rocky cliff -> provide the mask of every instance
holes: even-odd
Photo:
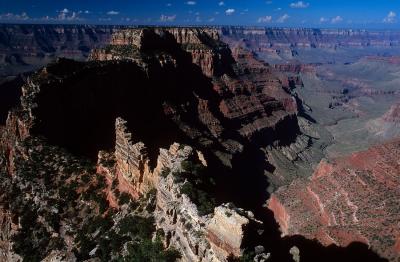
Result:
[[[283,48],[326,48],[349,47],[364,47],[369,46],[382,47],[399,46],[399,32],[357,30],[349,29],[317,29],[295,28],[260,28],[238,27],[226,27],[221,29],[223,35],[240,39],[244,39],[251,46],[257,47],[266,51],[269,49],[278,47]]]
[[[191,63],[199,67],[204,75],[210,78],[211,90],[202,87],[201,93],[208,92],[208,97],[199,98],[197,110],[200,122],[209,129],[213,137],[224,137],[228,126],[246,140],[230,137],[222,144],[230,154],[241,151],[244,143],[252,143],[261,146],[270,144],[283,138],[289,140],[298,133],[298,126],[295,116],[297,112],[297,103],[288,91],[292,81],[277,70],[257,60],[254,55],[242,46],[232,47],[231,51],[226,44],[221,41],[217,29],[188,28],[158,28],[154,29],[127,29],[114,34],[109,46],[103,49],[94,50],[90,56],[93,61],[116,60],[128,60],[133,61],[146,68],[149,50],[158,50],[156,59],[163,65],[167,59],[176,68],[182,55],[191,56]],[[176,108],[170,107],[167,112],[176,120]],[[227,155],[223,151],[218,156]],[[283,129],[287,129],[281,137]],[[187,133],[191,129],[185,128]]]
[[[154,218],[161,235],[160,239],[167,250],[178,249],[185,260],[227,261],[230,256],[239,257],[248,249],[252,250],[255,246],[247,241],[260,224],[251,213],[224,203],[230,202],[240,184],[242,162],[258,150],[257,140],[264,145],[276,143],[287,136],[296,136],[298,131],[296,116],[297,104],[287,91],[288,80],[260,62],[243,49],[233,57],[228,46],[219,41],[214,30],[182,29],[141,30],[140,46],[136,47],[137,36],[125,42],[141,55],[135,61],[129,55],[107,61],[78,62],[62,58],[29,77],[22,88],[21,103],[10,112],[2,137],[1,151],[4,156],[8,174],[18,183],[25,164],[34,165],[36,160],[46,158],[46,162],[38,163],[37,170],[45,169],[49,160],[61,178],[50,182],[51,190],[58,190],[60,183],[70,184],[67,174],[63,171],[72,161],[60,148],[82,158],[88,157],[93,160],[98,156],[97,175],[77,170],[71,178],[75,199],[83,199],[78,210],[91,201],[98,203],[92,206],[93,218],[109,209],[117,209],[117,214],[112,213],[113,221],[124,223],[126,217],[137,213],[137,219]],[[94,233],[90,251],[86,249],[87,239],[79,235],[65,236],[61,228],[46,228],[47,233],[57,234],[68,243],[64,251],[71,252],[74,248],[76,257],[98,256],[96,246],[103,237]],[[155,206],[155,211],[127,209],[126,196],[132,201]],[[197,59],[194,49],[203,51],[210,50],[217,61]],[[222,182],[229,174],[235,181],[231,188],[226,188]],[[46,195],[38,189],[35,193],[39,202],[44,202]],[[56,157],[50,160],[43,153],[50,148]],[[59,222],[68,227],[77,227],[63,217]],[[50,259],[60,254],[41,249]],[[27,184],[39,184],[45,176],[35,178]],[[26,250],[15,248],[17,254],[25,254]],[[86,185],[87,175],[96,176]],[[125,244],[123,255],[129,254],[129,248]],[[112,41],[120,45],[119,37],[115,36]],[[109,252],[107,256],[116,257],[116,251]],[[118,222],[112,228],[118,235]],[[266,164],[267,159],[262,159],[262,169]],[[24,227],[17,234],[25,234]],[[92,189],[95,196],[88,196]],[[33,208],[45,208],[39,204]],[[105,185],[96,183],[104,180]],[[262,134],[269,134],[264,140]],[[293,128],[282,133],[288,127]],[[260,186],[260,192],[266,189]],[[109,153],[114,148],[116,153]]]
[[[2,24],[0,27],[0,76],[14,75],[21,72],[33,70],[45,65],[59,57],[65,57],[80,60],[86,60],[90,52],[93,48],[102,46],[110,41],[112,33],[116,31],[119,27],[109,26],[71,25],[28,25],[24,24],[12,25]]]
[[[398,209],[399,192],[398,188],[399,180],[398,171],[399,165],[398,161],[400,142],[394,141],[385,144],[373,147],[366,151],[355,153],[349,156],[331,161],[322,161],[309,180],[297,180],[287,187],[283,187],[273,194],[268,203],[269,208],[273,211],[276,219],[279,223],[283,235],[302,235],[312,239],[317,239],[325,245],[334,245],[346,246],[355,241],[365,243],[379,254],[392,261],[396,261],[399,256],[399,232],[397,222],[399,218]]]
[[[140,142],[132,145],[131,134],[127,129],[126,121],[117,117],[116,124],[116,142],[114,160],[115,158],[115,166],[103,166],[104,161],[99,160],[100,165],[97,169],[101,174],[106,174],[110,185],[117,183],[119,192],[125,192],[137,199],[144,196],[152,190],[156,190],[155,207],[154,215],[157,226],[165,235],[164,244],[168,247],[173,247],[180,251],[183,261],[227,261],[231,257],[239,257],[243,254],[247,236],[254,233],[262,223],[256,220],[253,214],[226,204],[215,208],[214,212],[206,216],[198,211],[199,207],[193,202],[191,193],[186,190],[190,178],[182,180],[178,178],[186,171],[184,164],[193,163],[203,166],[204,162],[201,152],[197,152],[190,147],[175,143],[168,149],[160,149],[155,168],[150,167],[144,144]],[[111,196],[111,203],[115,202],[114,190],[106,193]]]
[[[22,221],[16,230],[11,251],[24,257],[49,261],[59,259],[123,259],[145,261],[149,255],[162,261],[171,261],[180,256],[185,261],[227,261],[248,258],[263,262],[270,257],[273,261],[313,255],[314,248],[326,256],[328,250],[306,241],[303,246],[277,237],[273,221],[263,207],[270,191],[277,186],[288,184],[298,177],[295,162],[301,162],[310,168],[312,155],[309,148],[317,136],[304,132],[312,123],[298,117],[301,101],[294,96],[293,88],[303,83],[294,75],[309,70],[306,66],[273,66],[259,61],[243,41],[232,39],[223,43],[219,29],[193,28],[132,28],[115,31],[108,39],[105,47],[93,49],[87,62],[59,59],[28,77],[23,85],[20,102],[8,115],[6,126],[1,126],[0,164],[5,200],[17,199],[11,207],[5,207],[5,215],[9,210],[14,217]],[[290,213],[284,202],[275,197],[270,201],[283,213],[276,220],[284,222],[284,228],[290,228]],[[43,244],[36,237],[39,233],[47,236]],[[282,166],[289,167],[293,172],[283,172]],[[24,214],[34,217],[29,221]],[[39,225],[34,227],[32,221]]]
[[[226,61],[229,57],[229,51],[226,45],[220,41],[218,31],[205,28],[161,28],[159,29],[132,29],[120,30],[113,35],[108,47],[101,49],[94,49],[89,57],[94,60],[132,59],[136,61],[140,60],[140,51],[143,51],[157,48],[157,45],[161,46],[160,38],[164,39],[164,48],[169,46],[171,47],[175,44],[181,45],[182,49],[191,54],[192,62],[200,67],[205,75],[209,77],[223,73],[224,67],[228,63],[232,63],[232,61]]]

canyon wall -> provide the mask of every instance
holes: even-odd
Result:
[[[192,62],[200,67],[205,76],[212,77],[216,74],[221,74],[223,70],[222,56],[229,55],[229,50],[225,44],[220,41],[218,31],[216,30],[204,28],[156,28],[152,29],[130,29],[120,30],[113,34],[108,47],[101,49],[95,49],[91,52],[90,59],[95,60],[100,60],[131,59],[136,61],[140,61],[140,56],[139,51],[153,48],[159,46],[160,38],[165,38],[164,48],[169,45],[179,44],[186,51],[191,54]],[[173,38],[175,43],[171,42]],[[230,61],[223,61],[228,63]]]
[[[175,143],[168,149],[160,149],[156,167],[151,169],[144,149],[145,145],[140,142],[133,144],[131,138],[132,134],[127,130],[126,121],[120,118],[116,118],[116,142],[114,159],[116,165],[105,167],[102,163],[105,159],[99,159],[100,164],[97,169],[100,174],[105,174],[110,185],[115,178],[118,182],[118,191],[128,193],[136,199],[144,196],[152,190],[157,190],[154,215],[157,227],[163,231],[165,236],[164,244],[168,247],[173,247],[180,251],[184,261],[228,261],[228,257],[239,257],[243,254],[246,237],[255,232],[261,223],[255,219],[253,214],[228,204],[221,205],[215,208],[214,213],[206,216],[199,214],[198,208],[183,191],[183,187],[186,181],[177,182],[176,174],[184,172],[182,163],[190,160],[201,164],[206,160],[200,157],[201,153],[194,150],[189,146],[182,145]],[[109,198],[111,203],[117,202]],[[113,194],[109,191],[108,195]]]
[[[12,25],[3,23],[0,27],[0,77],[11,75],[16,75],[21,72],[35,70],[43,66],[59,57],[65,57],[80,60],[86,60],[90,52],[93,48],[100,47],[109,42],[113,33],[122,27],[110,26],[78,25],[34,25],[20,24]]]
[[[320,48],[355,47],[365,47],[369,46],[380,47],[400,46],[400,33],[393,31],[374,31],[347,29],[318,29],[296,28],[276,28],[224,27],[220,29],[224,36],[244,39],[251,46],[258,46],[259,51],[266,51],[270,48]]]

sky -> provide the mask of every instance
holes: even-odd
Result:
[[[65,24],[111,24],[134,25],[235,25],[281,27],[354,28],[400,28],[400,0],[311,0],[307,1],[285,0],[0,0],[0,23],[42,23]]]

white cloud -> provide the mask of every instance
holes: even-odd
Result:
[[[273,1],[266,1],[266,4],[270,5],[271,3],[272,5]]]
[[[334,24],[339,23],[343,21],[343,18],[341,16],[337,16],[331,19],[331,23]]]
[[[51,19],[50,17],[50,20],[54,20],[67,21],[77,21],[82,20],[78,15],[78,13],[76,12],[72,12],[70,16],[68,16],[69,11],[67,12],[63,12],[66,10],[61,10],[59,14],[56,19]]]
[[[86,14],[90,14],[90,11],[86,10],[83,12]]]
[[[221,1],[217,4],[220,6],[224,6],[225,5],[224,1]]]
[[[198,15],[195,20],[195,21],[199,23],[203,21],[202,20]]]
[[[167,7],[171,7],[172,5],[172,3],[167,3],[166,5]]]
[[[329,21],[330,20],[324,17],[321,17],[319,21],[321,22],[319,23],[324,23]]]
[[[196,5],[196,1],[187,1],[186,4],[189,5]]]
[[[108,15],[118,15],[119,13],[119,11],[118,11],[110,10],[112,11],[108,11],[107,14]]]
[[[69,10],[66,8],[65,8],[59,12],[61,13],[65,13],[65,14],[69,13]]]
[[[305,8],[309,7],[310,4],[302,1],[298,1],[298,2],[291,3],[290,6],[292,8]]]
[[[235,13],[235,9],[229,8],[231,9],[228,9],[225,11],[226,15],[231,15]]]
[[[291,17],[287,14],[285,14],[283,15],[277,19],[278,24],[279,23],[283,23],[288,19]]]
[[[0,20],[17,21],[22,21],[30,19],[30,18],[25,11],[20,14],[8,13],[0,14]]]
[[[383,20],[384,23],[395,23],[397,19],[396,20],[397,14],[395,12],[391,11],[388,14]]]
[[[208,22],[214,22],[215,20],[215,18],[212,18],[208,19]]]
[[[172,15],[170,16],[164,15],[162,14],[160,18],[160,21],[163,22],[171,22],[175,21],[177,16],[176,15]]]
[[[266,17],[261,17],[258,19],[258,23],[270,23],[272,20],[272,16],[264,16]]]

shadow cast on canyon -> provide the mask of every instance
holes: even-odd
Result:
[[[22,93],[21,88],[24,82],[24,77],[25,76],[21,75],[13,79],[8,81],[6,81],[0,84],[0,125],[4,125],[6,122],[9,110],[14,107],[18,105],[20,97]]]
[[[127,120],[129,129],[132,133],[133,142],[143,141],[147,147],[153,167],[160,147],[167,148],[174,142],[194,145],[206,154],[208,162],[208,175],[214,176],[218,185],[211,193],[215,195],[218,203],[230,202],[254,212],[256,218],[264,222],[264,234],[251,236],[246,242],[245,246],[264,245],[272,254],[271,261],[291,261],[290,248],[295,244],[300,250],[301,261],[383,261],[363,244],[355,243],[346,248],[326,247],[300,236],[281,238],[278,226],[271,212],[264,206],[269,196],[266,190],[269,183],[264,170],[273,171],[273,167],[265,161],[265,153],[259,148],[280,139],[266,134],[255,139],[253,144],[239,137],[235,131],[235,123],[231,123],[223,117],[217,108],[219,101],[212,88],[210,79],[204,76],[199,68],[191,63],[191,57],[166,36],[167,43],[160,45],[177,59],[177,67],[160,67],[154,57],[149,56],[147,62],[149,67],[145,70],[133,62],[101,62],[80,63],[67,60],[63,60],[48,68],[48,72],[63,80],[58,83],[44,84],[35,102],[39,105],[34,112],[38,119],[33,129],[33,133],[47,138],[49,142],[66,148],[77,155],[84,155],[95,159],[99,150],[107,149],[113,150],[115,139],[115,118],[121,117]],[[223,133],[222,137],[232,137],[244,144],[244,152],[232,157],[232,168],[225,167],[217,157],[211,153],[212,148],[206,148],[188,135],[196,136],[196,132],[185,134],[177,124],[184,123],[207,135],[207,128],[199,121],[198,110],[198,97],[209,101],[211,112],[219,119],[226,129]],[[281,126],[281,143],[288,144],[293,142],[298,131],[296,127],[288,133],[286,126]],[[150,50],[158,49],[158,46],[149,46]],[[169,110],[173,116],[168,116]],[[172,117],[178,117],[174,122]]]

